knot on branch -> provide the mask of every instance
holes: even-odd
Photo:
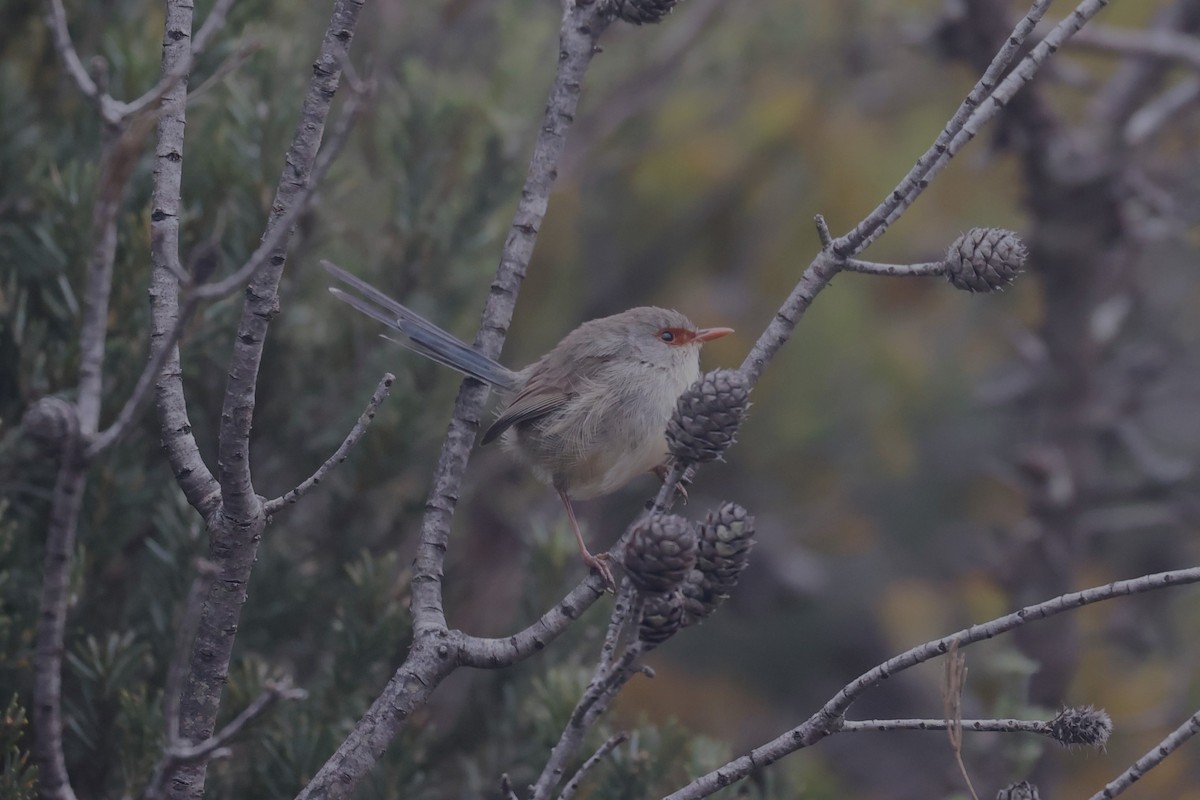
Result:
[[[621,20],[635,25],[650,24],[661,22],[673,9],[680,0],[609,0],[608,4],[610,13]]]
[[[1017,234],[1003,228],[973,228],[961,236],[950,246],[943,264],[944,271],[948,279],[955,288],[971,292],[988,292],[1003,288],[1011,283],[1022,268],[1027,256],[1027,249]]]
[[[1104,748],[1113,730],[1113,723],[1106,711],[1090,706],[1065,708],[1053,719],[1048,724],[1048,731],[1050,736],[1065,747],[1084,746],[1100,749]]]
[[[75,404],[63,398],[55,396],[48,396],[40,399],[27,409],[21,421],[21,431],[44,451],[51,454],[61,453],[71,439],[79,433],[79,418]]]
[[[659,594],[671,592],[679,586],[697,562],[697,542],[692,523],[679,515],[655,515],[635,530],[626,545],[624,556],[624,566],[630,580],[642,593]]]
[[[751,385],[740,370],[718,369],[705,374],[679,397],[673,414],[667,425],[666,436],[670,454],[681,464],[703,463],[718,459],[736,440],[736,434],[748,411]]]
[[[684,600],[684,625],[691,625],[712,614],[729,596],[738,583],[741,574],[748,564],[749,553],[754,543],[754,519],[743,506],[726,501],[715,511],[708,512],[705,522],[700,526],[696,566],[687,576],[681,588]]]

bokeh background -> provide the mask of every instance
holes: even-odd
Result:
[[[821,295],[755,391],[753,412],[728,460],[702,470],[684,513],[696,517],[728,498],[756,513],[759,543],[736,596],[708,622],[684,631],[649,658],[659,677],[632,682],[596,739],[621,727],[637,732],[588,789],[590,798],[653,797],[802,721],[847,681],[899,650],[1067,590],[1198,562],[1195,460],[1200,454],[1197,113],[1188,106],[1137,147],[1095,122],[1097,99],[1127,68],[1114,53],[1067,49],[1036,82],[1038,109],[1018,108],[980,136],[866,255],[876,261],[935,261],[970,226],[1012,227],[1032,244],[1031,268],[1004,294],[965,295],[942,281],[842,275]],[[253,457],[257,491],[275,497],[303,479],[339,444],[384,371],[397,373],[396,387],[364,441],[327,483],[269,526],[244,614],[225,710],[240,709],[272,675],[291,674],[311,698],[276,710],[210,773],[210,797],[291,797],[326,759],[401,660],[407,641],[407,564],[458,377],[378,339],[376,327],[330,299],[318,259],[338,262],[469,339],[516,200],[555,62],[559,4],[548,0],[426,0],[369,4],[354,48],[359,71],[378,80],[378,93],[295,238],[260,379]],[[661,26],[613,26],[595,62],[502,360],[515,367],[530,362],[581,321],[639,304],[665,305],[738,332],[705,348],[705,367],[737,365],[818,249],[814,213],[843,233],[886,195],[938,132],[993,51],[972,27],[980,14],[1019,11],[1001,1],[687,0]],[[94,114],[63,76],[34,0],[0,2],[0,699],[28,706],[44,524],[53,471],[14,431],[29,403],[70,386],[77,359],[78,301],[100,136]],[[206,542],[159,452],[154,414],[94,471],[81,528],[65,673],[70,768],[82,797],[113,797],[139,789],[158,753],[158,701],[176,613]],[[1039,781],[1045,798],[1087,798],[1200,706],[1200,612],[1195,591],[1181,589],[1091,606],[1035,635],[1003,638],[969,649],[965,715],[1048,717],[1062,704],[1104,706],[1117,726],[1106,752],[1070,751],[1024,736],[968,735],[963,758],[983,797],[1022,777]],[[262,45],[245,64],[192,101],[184,165],[183,253],[215,243],[230,270],[257,244],[327,8],[247,0],[197,72],[207,76],[245,40]],[[593,664],[609,604],[602,602],[542,657],[500,674],[457,673],[393,746],[360,797],[497,797],[503,771],[518,785],[536,775]],[[455,523],[447,575],[449,621],[474,634],[501,635],[524,626],[582,576],[557,498],[490,448],[475,454]],[[887,800],[967,796],[944,733],[838,735],[756,776],[746,797]],[[136,173],[121,222],[108,358],[110,414],[142,368],[147,347],[149,157]],[[107,57],[115,97],[137,96],[157,75],[163,11],[141,0],[67,4],[79,51]],[[183,354],[191,420],[211,461],[238,298],[207,307],[187,332]],[[855,717],[941,717],[940,664],[892,680],[854,706]],[[580,508],[587,535],[597,545],[612,542],[655,487],[650,479]],[[1150,774],[1128,797],[1200,799],[1200,768],[1192,747]],[[1099,21],[1137,30],[1173,12],[1195,27],[1196,2],[1115,2]],[[1156,61],[1162,74],[1131,107],[1193,79],[1190,69]],[[28,747],[9,723],[4,746]],[[1058,127],[1030,127],[1040,108]]]

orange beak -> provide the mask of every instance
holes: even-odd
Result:
[[[721,327],[707,328],[698,330],[695,335],[694,340],[703,343],[723,337],[734,332],[733,328]]]

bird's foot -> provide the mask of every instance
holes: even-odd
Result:
[[[616,583],[611,569],[609,556],[606,552],[598,555],[593,555],[585,550],[582,554],[584,563],[590,568],[598,572],[604,581],[605,585],[605,590],[610,594],[616,594]]]

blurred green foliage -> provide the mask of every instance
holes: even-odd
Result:
[[[326,483],[269,525],[243,615],[222,721],[246,706],[270,679],[290,675],[309,699],[276,706],[209,773],[211,797],[289,798],[324,762],[401,662],[409,634],[407,565],[457,378],[378,340],[376,329],[329,301],[318,259],[338,261],[456,333],[469,335],[500,251],[556,57],[557,2],[441,0],[368,6],[354,49],[359,69],[378,80],[377,98],[295,236],[259,384],[252,457],[257,492],[275,497],[305,478],[340,442],[385,370],[399,379],[363,442]],[[901,282],[846,275],[821,297],[755,392],[755,409],[729,462],[702,472],[687,514],[733,498],[758,513],[761,544],[741,591],[721,613],[655,652],[656,679],[636,681],[588,744],[626,728],[632,737],[594,772],[583,797],[653,797],[800,721],[843,684],[896,650],[1010,609],[992,558],[1019,535],[1025,500],[992,469],[1025,421],[981,408],[971,392],[1010,357],[1005,331],[1040,320],[1039,286],[1031,275],[1003,297],[964,297],[935,282]],[[739,333],[707,348],[706,364],[736,365],[819,245],[809,220],[819,211],[840,232],[882,198],[935,134],[973,77],[930,58],[917,35],[939,6],[931,1],[729,4],[673,62],[670,38],[686,31],[696,0],[656,28],[613,27],[588,82],[577,126],[521,299],[505,363],[526,364],[581,320],[645,302],[675,306],[707,324],[731,324]],[[95,116],[62,74],[34,0],[0,5],[0,564],[0,686],[18,691],[0,729],[0,796],[33,796],[21,704],[28,705],[45,520],[54,467],[14,435],[24,407],[46,393],[71,393],[77,366],[79,298],[100,135]],[[64,669],[67,760],[82,799],[138,793],[161,747],[161,693],[181,603],[206,545],[201,522],[173,486],[150,411],[136,431],[92,470],[80,528]],[[184,165],[182,254],[216,240],[226,272],[253,250],[261,233],[326,11],[256,0],[235,5],[227,31],[195,71],[205,77],[249,39],[262,45],[246,63],[190,103]],[[520,786],[534,779],[589,675],[608,608],[602,602],[541,657],[503,673],[456,674],[392,745],[360,797],[498,797],[502,772]],[[450,624],[488,636],[513,631],[552,604],[580,575],[556,499],[501,458],[483,451],[473,460],[448,561]],[[1087,642],[1075,700],[1109,706],[1117,719],[1200,702],[1200,686],[1179,667],[1197,656],[1196,609],[1167,596],[1082,615]],[[879,734],[832,740],[754,777],[747,797],[811,799],[949,797],[962,788],[945,741],[933,734]],[[869,255],[876,260],[933,260],[962,229],[979,223],[1023,228],[1020,175],[1011,159],[982,145],[966,152]],[[106,364],[106,420],[119,406],[146,360],[150,158],[139,163],[122,210]],[[113,0],[68,8],[79,52],[106,57],[113,95],[130,99],[155,81],[163,12],[142,0]],[[183,361],[191,421],[211,465],[238,298],[205,308],[185,334]],[[971,653],[970,715],[1039,714],[1024,701],[1031,665],[1005,644]],[[1182,563],[1178,529],[1163,525],[1103,541],[1082,569],[1094,583]],[[917,670],[855,708],[863,715],[938,716],[937,672]],[[1194,353],[1197,335],[1180,309],[1200,295],[1187,251],[1161,250],[1157,265],[1176,281],[1152,296],[1159,318],[1182,317],[1177,346]],[[1104,758],[1055,755],[1067,791],[1102,784],[1158,737],[1136,729]],[[982,737],[967,740],[967,761],[1020,778],[1042,749],[1024,738]],[[649,483],[582,509],[589,539],[609,543],[642,501]],[[1179,797],[1199,779],[1185,767],[1152,780],[1162,796]]]

